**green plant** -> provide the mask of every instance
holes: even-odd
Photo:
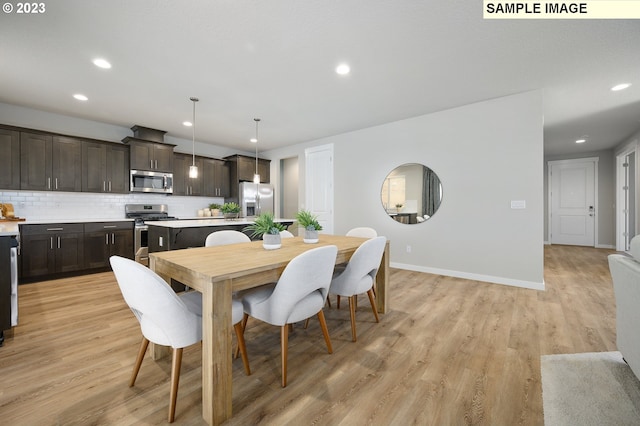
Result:
[[[221,209],[222,213],[239,213],[241,209],[240,210],[240,206],[237,203],[233,202],[227,202],[222,205]]]
[[[318,231],[322,230],[322,226],[319,223],[316,216],[309,211],[304,210],[300,210],[296,215],[296,219],[300,226],[304,227],[307,230],[313,231],[314,230]]]
[[[213,203],[209,205],[209,208],[212,210],[216,209],[219,210],[222,206],[219,204]]]
[[[398,203],[394,206],[398,209],[402,208],[403,204],[399,203]]]
[[[274,218],[273,214],[269,213],[263,213],[256,217],[253,223],[244,228],[244,231],[252,231],[251,237],[260,237],[265,234],[272,234],[276,235],[285,229],[285,226],[280,223],[274,222]]]

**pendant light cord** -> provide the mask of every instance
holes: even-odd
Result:
[[[196,126],[195,119],[195,114],[196,104],[199,100],[199,99],[195,97],[191,97],[190,99],[193,103],[193,109],[192,130],[192,166],[195,166],[195,124]]]

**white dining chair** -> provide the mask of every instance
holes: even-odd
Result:
[[[231,244],[247,242],[251,242],[251,239],[245,234],[239,231],[231,230],[222,230],[213,232],[208,235],[205,240],[205,247]]]
[[[281,338],[282,387],[286,387],[287,381],[287,355],[289,324],[304,320],[317,314],[329,354],[333,351],[323,311],[323,307],[327,297],[337,253],[337,248],[334,244],[309,250],[293,258],[287,265],[275,286],[261,289],[247,295],[243,300],[245,318],[250,316],[275,326],[280,326]]]
[[[345,269],[339,274],[333,278],[330,288],[330,294],[348,297],[349,301],[352,335],[352,340],[356,342],[356,333],[355,310],[356,305],[355,296],[364,293],[368,295],[376,321],[379,322],[378,314],[376,309],[375,300],[375,295],[373,289],[373,284],[382,259],[386,243],[386,237],[382,236],[370,239],[361,244],[351,257]]]
[[[111,256],[110,263],[124,299],[139,322],[143,336],[128,387],[133,387],[150,342],[164,346],[170,346],[173,350],[169,412],[168,419],[170,423],[174,421],[183,349],[202,340],[202,301],[201,294],[195,291],[176,294],[170,286],[157,274],[143,265],[123,257]],[[250,376],[250,371],[242,329],[240,324],[243,316],[243,307],[240,301],[233,301],[232,310],[232,318],[244,364],[246,374]]]
[[[374,238],[378,236],[377,231],[374,229],[370,227],[355,227],[357,228],[353,228],[346,233],[346,236],[358,237],[367,238]]]
[[[284,231],[280,231],[281,238],[293,238],[294,236],[291,232],[287,230],[282,230]]]

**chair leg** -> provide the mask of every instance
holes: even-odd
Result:
[[[286,324],[281,327],[281,351],[282,373],[282,388],[286,387],[287,381],[287,360],[288,336],[289,328]]]
[[[237,342],[237,346],[242,356],[245,372],[247,376],[251,374],[244,338],[243,334],[243,330],[241,322],[239,322],[234,325],[234,327],[236,334]]]
[[[243,317],[242,324],[242,330],[243,334],[245,329],[246,329],[246,325],[248,320],[249,315],[245,313]],[[235,348],[234,359],[237,359],[239,355],[240,351],[240,349],[239,345]]]
[[[310,318],[308,318],[305,320],[304,329],[307,329],[310,321]]]
[[[350,315],[351,321],[352,341],[356,343],[356,328],[355,307],[355,297],[351,295],[348,299],[349,301]]]
[[[150,341],[143,337],[136,360],[132,374],[130,379],[129,386],[130,387],[134,386],[135,381],[147,350]]]
[[[367,293],[369,298],[372,309],[373,312],[377,323],[379,322],[379,318],[376,307],[375,300],[375,295],[373,289],[374,288],[370,288]]]
[[[173,353],[172,367],[171,376],[171,385],[170,402],[168,418],[168,422],[171,423],[174,421],[176,404],[181,366],[183,352],[183,348],[174,348]]]
[[[335,296],[337,297],[337,309],[340,309],[340,299],[341,301],[340,295]]]
[[[317,315],[319,320],[324,338],[328,349],[328,353],[332,355],[333,349],[332,351],[332,346],[324,314],[322,310],[320,310]]]

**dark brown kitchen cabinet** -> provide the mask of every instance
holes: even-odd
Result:
[[[129,146],[121,144],[104,142],[85,142],[82,146],[82,191],[86,192],[107,193],[129,193]]]
[[[173,153],[174,145],[152,142],[128,137],[122,140],[130,146],[130,159],[131,169],[138,170],[147,170],[173,173]]]
[[[55,223],[44,225],[20,225],[21,243],[20,258],[22,278],[27,278],[59,273],[78,271],[83,269],[83,263],[84,224]]]
[[[173,195],[189,195],[198,196],[202,195],[203,181],[203,158],[199,157],[195,157],[195,164],[198,168],[198,178],[189,178],[189,168],[193,163],[193,159],[192,155],[178,153],[174,153],[173,170]]]
[[[134,224],[130,221],[122,222],[106,222],[86,223],[84,226],[84,269],[104,268],[109,266],[109,257],[115,255],[125,257],[130,259],[134,259]]]
[[[0,151],[2,154],[0,157],[0,189],[20,189],[20,132],[13,130],[0,128]]]
[[[230,181],[229,168],[224,161],[207,158],[203,158],[203,196],[222,197],[230,197]]]
[[[253,181],[253,178],[256,171],[256,158],[240,155],[234,155],[226,158],[230,166],[231,176],[231,182],[238,183],[244,181]],[[270,183],[270,160],[260,159],[259,157],[257,167],[260,177],[260,183]]]
[[[47,190],[72,192],[81,191],[81,163],[82,141],[74,138],[45,134],[21,132],[20,137],[20,171],[21,177],[20,190]]]

